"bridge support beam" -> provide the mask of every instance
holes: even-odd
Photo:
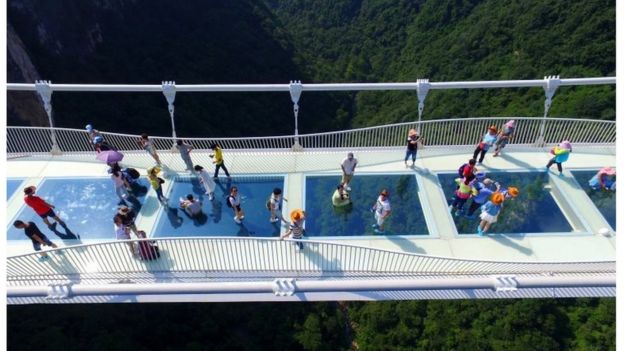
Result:
[[[172,138],[175,140],[172,146],[172,150],[174,150],[176,145],[175,146],[175,141],[177,137],[176,132],[174,116],[175,107],[174,106],[176,92],[175,81],[162,81],[162,87],[163,93],[167,101],[168,105],[168,110],[170,115],[172,130]]]
[[[545,83],[544,84],[545,96],[546,98],[544,104],[544,113],[540,129],[539,135],[535,143],[538,146],[545,146],[545,128],[547,116],[552,103],[552,99],[557,89],[561,83],[559,76],[545,76],[544,79]]]
[[[420,131],[421,126],[422,116],[424,109],[424,102],[430,88],[429,79],[417,79],[417,94],[419,102],[418,107],[418,121],[417,130],[420,135],[421,129]]]
[[[303,151],[303,146],[299,143],[298,122],[298,117],[299,107],[298,102],[300,98],[301,94],[303,87],[302,89],[301,81],[295,81],[290,81],[289,88],[291,99],[293,103],[293,109],[295,122],[294,137],[294,143],[291,149],[293,151]]]
[[[40,97],[42,101],[47,115],[49,120],[50,131],[50,135],[52,144],[50,152],[54,155],[58,155],[62,154],[57,142],[53,121],[51,100],[52,96],[52,89],[50,86],[50,81],[40,80],[35,82],[35,88]]]

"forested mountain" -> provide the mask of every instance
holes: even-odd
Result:
[[[522,79],[539,79],[556,73],[563,77],[615,76],[615,1],[546,1],[390,0],[368,1],[342,0],[189,1],[139,0],[63,1],[9,0],[8,5],[9,36],[8,77],[9,82],[30,82],[38,78],[60,83],[100,83],[159,84],[164,80],[174,80],[179,84],[216,83],[285,83],[296,78],[308,83],[413,81],[419,77],[434,81]],[[176,95],[177,134],[187,136],[226,136],[290,134],[293,129],[292,106],[288,94],[189,93]],[[79,128],[90,121],[103,130],[170,135],[170,126],[165,99],[161,94],[55,93],[53,100],[56,125]],[[304,93],[300,103],[300,132],[307,133],[411,120],[416,116],[417,97],[414,92],[362,92],[358,93]],[[432,91],[426,101],[425,118],[492,116],[540,116],[543,112],[544,90],[532,89]],[[615,88],[607,85],[581,88],[562,87],[556,93],[550,116],[615,119]],[[46,119],[33,94],[10,93],[8,124],[46,124]]]
[[[554,350],[615,351],[615,299],[520,299],[514,300],[423,301],[317,303],[138,304],[52,305],[8,306],[8,350],[134,350],[368,350],[498,350],[503,351]]]

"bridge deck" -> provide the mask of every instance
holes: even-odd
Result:
[[[586,195],[571,178],[570,169],[594,169],[606,166],[615,166],[615,151],[613,147],[581,147],[575,147],[569,161],[564,164],[564,178],[550,176],[550,183],[558,190],[552,193],[573,228],[573,232],[564,234],[498,234],[485,237],[458,235],[447,210],[446,201],[438,185],[434,172],[453,172],[471,156],[472,147],[428,148],[420,150],[415,169],[406,169],[403,163],[404,149],[354,150],[360,163],[355,173],[392,173],[415,174],[419,185],[419,194],[429,229],[430,236],[381,237],[377,236],[345,237],[322,237],[323,241],[334,241],[384,249],[447,257],[505,261],[592,261],[615,260],[615,238],[599,235],[598,230],[609,226]],[[232,174],[288,174],[286,192],[289,200],[285,210],[304,207],[304,176],[311,174],[339,174],[339,163],[345,155],[345,151],[310,151],[299,153],[276,151],[257,152],[225,150],[225,162]],[[105,176],[107,166],[94,162],[94,153],[57,156],[33,155],[9,159],[7,176],[27,178],[26,183],[38,184],[43,177],[68,176]],[[547,149],[508,147],[502,157],[494,158],[489,152],[481,168],[485,170],[542,170],[549,158]],[[152,210],[158,207],[155,194],[151,189],[137,220],[137,226],[149,233],[154,226],[158,213]],[[152,165],[152,159],[143,152],[126,154],[123,164],[143,169]],[[183,165],[177,153],[160,152],[161,160],[171,168],[170,175],[182,171]],[[33,251],[29,241],[9,241],[9,256]],[[7,218],[12,219],[23,204],[21,196],[16,195],[9,200]],[[210,165],[210,159],[206,150],[196,150],[191,153],[195,164]],[[83,238],[83,244],[98,241]],[[111,224],[111,241],[114,236]],[[165,190],[171,183],[167,182],[164,186]]]

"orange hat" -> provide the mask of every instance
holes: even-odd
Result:
[[[518,196],[519,195],[519,191],[517,187],[511,186],[509,188],[508,186],[507,192],[510,196],[514,198]]]
[[[492,125],[487,129],[495,132],[497,131],[497,127],[495,125]]]
[[[305,213],[303,210],[299,209],[294,209],[296,210],[291,211],[290,216],[291,220],[294,222],[301,221],[299,220],[305,219]]]
[[[503,194],[499,192],[495,192],[491,197],[491,200],[493,204],[498,205],[502,204],[504,200],[504,196]]]

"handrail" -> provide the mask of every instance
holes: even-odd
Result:
[[[7,263],[7,282],[21,285],[37,284],[41,280],[67,279],[68,275],[100,276],[108,274],[157,273],[213,272],[254,274],[271,273],[275,275],[282,273],[293,275],[302,274],[324,274],[343,276],[351,274],[474,275],[509,274],[599,273],[615,273],[615,261],[567,262],[512,262],[462,259],[402,252],[313,240],[300,240],[304,247],[299,253],[295,248],[296,240],[279,240],[271,238],[193,237],[178,238],[139,239],[77,245],[49,250],[50,262],[38,262],[39,253],[32,253],[9,257]],[[160,258],[153,261],[143,261],[132,255],[130,247],[142,241],[153,241],[159,246]]]
[[[263,92],[290,91],[289,84],[207,84],[187,85],[174,85],[177,92]],[[405,82],[401,83],[340,83],[318,84],[301,84],[303,91],[352,91],[375,90],[416,90],[420,84],[413,82]],[[538,80],[516,80],[453,82],[429,82],[429,89],[437,90],[452,89],[495,88],[532,87],[546,87],[547,79]],[[146,85],[110,84],[65,84],[49,83],[50,88],[54,91],[82,91],[105,92],[162,92],[163,88],[161,84]],[[560,79],[560,85],[568,86],[579,85],[591,85],[616,84],[616,77],[595,77],[593,78],[578,78]],[[36,91],[35,83],[7,83],[7,89],[11,91]]]
[[[575,144],[615,144],[616,126],[614,121],[562,118],[553,118],[545,120],[533,117],[483,117],[481,118],[465,118],[408,122],[350,130],[298,135],[299,143],[307,149],[393,147],[404,146],[406,136],[409,129],[414,128],[419,129],[427,146],[476,145],[489,125],[501,126],[510,118],[517,120],[515,133],[508,145],[521,145],[541,147],[545,144],[557,143],[565,139]],[[94,151],[85,130],[65,128],[25,127],[7,127],[7,151],[9,155],[29,153],[47,153],[52,149],[51,133],[55,132],[58,148],[65,153]],[[237,138],[182,138],[191,141],[196,149],[209,149],[212,143],[217,143],[225,149],[254,150],[289,150],[294,143],[294,135],[278,136]],[[138,135],[100,132],[110,143],[122,151],[140,150],[137,143]],[[175,139],[169,137],[155,137],[150,137],[157,150],[169,150]],[[544,122],[546,126],[543,143],[536,144],[536,139]]]

